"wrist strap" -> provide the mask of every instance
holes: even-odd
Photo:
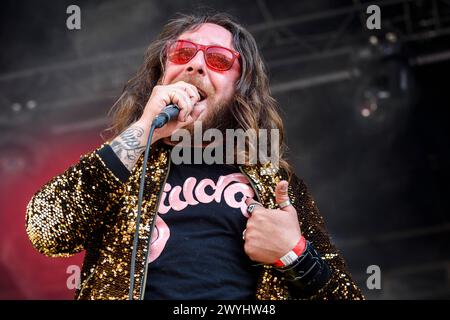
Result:
[[[301,236],[295,247],[278,260],[274,263],[274,266],[279,268],[282,267],[288,266],[298,259],[298,257],[302,255],[306,248],[306,239],[305,239],[302,234]]]
[[[291,265],[286,267],[276,269],[287,282],[290,294],[298,298],[303,297],[307,298],[316,293],[319,289],[324,287],[328,282],[331,277],[332,272],[327,263],[323,260],[318,252],[314,248],[311,243],[307,240],[307,246],[304,253]]]

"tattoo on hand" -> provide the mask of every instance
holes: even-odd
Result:
[[[131,171],[145,147],[145,145],[141,145],[140,137],[144,134],[144,130],[140,127],[136,126],[132,126],[120,134],[117,138],[112,141],[110,145],[113,150],[126,167]]]

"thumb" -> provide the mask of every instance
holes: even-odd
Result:
[[[276,203],[281,207],[279,208],[283,211],[290,212],[295,211],[294,207],[290,203],[290,199],[288,193],[288,182],[285,180],[281,180],[276,186],[275,193],[276,199]],[[289,205],[285,205],[288,203],[289,201]]]

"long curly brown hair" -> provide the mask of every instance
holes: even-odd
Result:
[[[223,27],[232,33],[234,49],[240,53],[241,75],[236,86],[234,101],[231,105],[231,113],[234,117],[233,122],[236,127],[231,129],[252,129],[256,132],[261,129],[266,129],[270,133],[270,129],[279,129],[279,166],[290,175],[292,170],[284,157],[286,149],[284,129],[283,123],[278,111],[278,105],[276,101],[271,95],[266,69],[254,38],[248,31],[227,14],[219,13],[204,13],[199,15],[178,14],[176,18],[171,20],[166,24],[156,40],[151,43],[145,53],[144,62],[140,67],[136,75],[129,80],[124,87],[123,92],[110,111],[112,118],[112,125],[106,130],[107,136],[115,137],[140,118],[153,89],[164,73],[165,59],[165,49],[168,42],[177,39],[183,32],[194,30],[204,23],[212,23]],[[270,145],[266,150],[271,150]]]

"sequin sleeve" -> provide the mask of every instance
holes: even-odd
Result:
[[[364,299],[360,290],[352,279],[348,271],[343,257],[331,241],[330,237],[326,229],[323,217],[321,216],[313,198],[308,191],[306,186],[302,180],[294,176],[290,183],[290,187],[291,199],[294,199],[293,204],[297,211],[301,225],[302,232],[305,238],[310,241],[331,269],[331,276],[327,283],[317,292],[307,297],[299,297],[308,299],[323,300],[350,299],[355,300]]]
[[[46,184],[32,197],[27,206],[26,213],[26,231],[34,247],[40,252],[49,256],[68,256],[82,251],[92,234],[101,227],[105,215],[113,214],[110,210],[118,200],[124,185],[105,164],[99,154],[94,151],[81,157],[79,162],[51,180]]]

